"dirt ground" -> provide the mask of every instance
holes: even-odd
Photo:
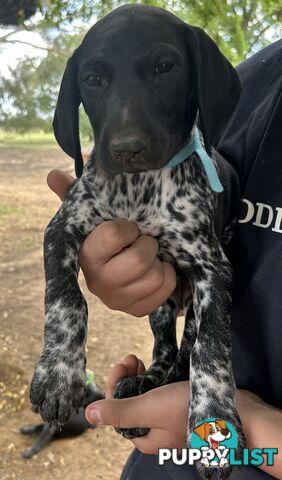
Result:
[[[33,439],[18,432],[22,425],[40,422],[39,416],[31,412],[28,397],[28,390],[35,363],[40,353],[43,328],[43,295],[44,289],[42,251],[43,230],[59,206],[59,201],[46,185],[46,174],[52,169],[57,167],[71,172],[71,160],[53,146],[47,149],[7,148],[1,149],[0,156],[0,292],[0,440],[0,480],[49,480],[65,478],[67,480],[117,480],[127,457],[132,448],[130,443],[119,436],[109,427],[89,430],[80,437],[55,441],[30,460],[23,460],[20,453],[32,444]],[[152,337],[147,320],[134,318],[118,312],[111,312],[96,298],[88,293],[81,278],[82,287],[86,295],[89,307],[89,331],[87,348],[88,366],[95,371],[97,384],[104,389],[110,368],[128,352],[133,352],[140,356],[148,365],[151,355]]]

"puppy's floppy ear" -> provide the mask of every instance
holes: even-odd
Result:
[[[198,106],[200,119],[200,127],[202,131],[207,152],[210,154],[212,144],[216,136],[227,122],[231,115],[236,105],[240,95],[241,87],[239,77],[236,71],[224,56],[211,38],[201,28],[186,25],[186,30],[188,38],[188,53],[192,63],[192,73]]]
[[[196,434],[203,440],[205,439],[206,422],[193,429],[194,434],[195,433]]]
[[[78,178],[82,175],[83,167],[83,162],[80,143],[79,132],[79,107],[81,100],[77,79],[78,74],[78,70],[75,53],[68,61],[62,80],[53,121],[53,127],[55,136],[62,149],[75,160],[75,171]]]

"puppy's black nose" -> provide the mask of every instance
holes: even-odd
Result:
[[[222,435],[227,436],[229,434],[229,430],[227,429],[222,429],[221,431]]]
[[[110,144],[110,149],[112,154],[116,159],[118,161],[132,161],[139,158],[143,153],[145,149],[145,145],[141,139],[133,137],[129,138],[120,140],[115,138]]]

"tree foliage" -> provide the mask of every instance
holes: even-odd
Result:
[[[51,130],[52,119],[56,103],[60,82],[67,59],[80,41],[84,34],[83,30],[79,35],[58,35],[54,41],[54,49],[50,50],[45,58],[41,61],[39,65],[37,59],[22,59],[19,63],[16,68],[12,69],[9,77],[0,80],[0,118],[0,126],[5,129],[13,129],[22,132],[29,130],[41,129],[47,131]],[[82,110],[80,117],[83,136],[91,136],[91,128],[85,114],[84,115]]]
[[[19,18],[19,27],[44,31],[53,30],[60,30],[78,20],[87,24],[95,17],[99,18],[115,8],[125,3],[140,3],[158,6],[165,8],[179,16],[187,22],[203,27],[219,45],[227,56],[234,62],[238,62],[267,43],[267,34],[271,33],[272,38],[278,38],[281,34],[282,6],[280,0],[151,0],[131,0],[131,2],[125,2],[121,0],[1,0],[0,15],[0,25],[1,23],[1,10],[7,12],[10,8],[14,13],[17,9],[19,16],[25,7],[29,15],[36,4],[42,13],[41,20],[33,24],[25,21],[24,16]],[[9,41],[4,36],[1,41]]]

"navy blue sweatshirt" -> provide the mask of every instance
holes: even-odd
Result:
[[[240,176],[242,196],[239,221],[232,245],[232,261],[234,269],[234,288],[232,325],[233,333],[233,365],[237,387],[247,389],[258,395],[265,401],[282,409],[282,103],[281,99],[282,61],[282,41],[278,41],[239,65],[238,70],[242,84],[242,93],[238,106],[217,147],[223,156],[232,163]]]

